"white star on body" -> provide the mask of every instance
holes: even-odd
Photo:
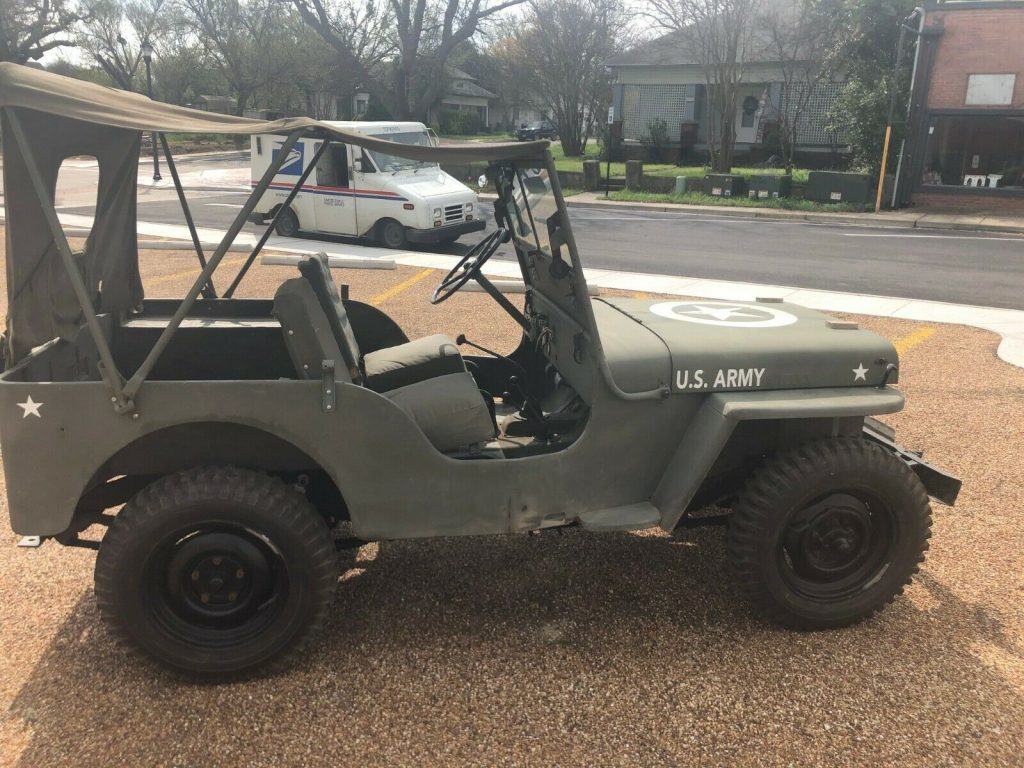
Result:
[[[866,381],[866,373],[870,370],[866,368],[860,362],[857,368],[852,369],[854,376],[854,381]]]
[[[38,418],[42,418],[39,409],[45,403],[39,402],[35,402],[29,395],[25,402],[16,404],[23,409],[23,418],[27,418],[29,415],[33,415]]]
[[[735,317],[757,318],[761,316],[743,311],[747,308],[737,306],[729,307],[698,305],[694,305],[693,309],[680,311],[680,314],[697,315],[706,315],[721,321],[729,320]]]

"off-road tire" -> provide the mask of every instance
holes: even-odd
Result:
[[[299,223],[296,213],[288,206],[280,215],[275,226],[275,231],[278,236],[285,237],[296,237],[299,233]]]
[[[397,221],[393,219],[382,219],[376,226],[376,237],[380,244],[390,249],[399,249],[404,248],[407,244],[407,238],[405,228]]]
[[[849,626],[875,614],[901,593],[922,564],[931,532],[931,511],[926,491],[914,473],[900,458],[863,438],[833,438],[810,443],[772,457],[750,478],[734,505],[728,533],[728,552],[741,588],[751,602],[773,620],[790,628],[811,630]],[[855,580],[845,595],[812,598],[793,585],[793,560],[783,552],[783,542],[790,542],[791,521],[806,510],[827,508],[828,500],[845,491],[876,499],[874,514],[878,516],[880,507],[891,520],[888,550],[880,554],[879,564],[858,584]]]
[[[257,472],[230,467],[202,467],[163,477],[141,491],[118,513],[102,541],[95,565],[95,592],[100,615],[120,640],[177,671],[196,676],[231,675],[269,664],[279,666],[304,648],[318,631],[332,603],[338,579],[338,564],[334,544],[325,520],[299,492],[275,478]],[[227,637],[221,624],[213,629],[189,625],[193,615],[181,620],[180,589],[174,598],[170,550],[183,557],[182,549],[202,537],[225,536],[236,530],[260,546],[272,566],[262,571],[261,589],[231,594],[255,596],[249,608],[255,618],[252,628]],[[199,566],[188,563],[179,582],[195,579]],[[283,580],[284,590],[265,597],[268,582],[278,588]],[[255,579],[260,569],[252,565],[250,578]],[[189,535],[182,531],[208,531]]]

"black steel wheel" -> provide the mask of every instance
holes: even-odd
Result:
[[[279,236],[286,237],[296,237],[299,233],[299,222],[297,216],[290,207],[283,210],[277,220],[275,231]]]
[[[406,247],[407,241],[405,228],[398,221],[391,219],[384,219],[377,224],[377,238],[382,245],[391,249],[400,249]]]
[[[729,531],[729,553],[742,588],[751,601],[779,623],[800,629],[819,629],[846,626],[873,615],[900,594],[918,570],[929,544],[931,513],[927,495],[919,479],[902,460],[875,444],[861,438],[837,438],[814,442],[774,457],[755,473],[736,501]]]
[[[325,521],[304,497],[275,478],[236,468],[202,468],[165,477],[140,492],[115,518],[100,547],[95,569],[95,589],[100,613],[117,635],[161,662],[177,670],[200,675],[232,673],[283,660],[304,645],[320,625],[332,601],[338,574],[335,549]]]

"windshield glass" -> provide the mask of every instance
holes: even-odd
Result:
[[[382,172],[393,172],[434,168],[438,167],[436,163],[421,161],[400,157],[371,150],[367,150],[377,169]],[[375,137],[394,142],[408,145],[431,146],[430,138],[425,131],[412,131],[408,132],[383,134]]]
[[[557,207],[546,168],[522,168],[517,171],[512,183],[513,221],[515,233],[520,239],[527,240],[532,247],[542,250],[550,254],[550,245],[548,235],[548,219],[557,214]]]

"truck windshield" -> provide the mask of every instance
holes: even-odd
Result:
[[[378,170],[382,172],[393,172],[433,168],[437,168],[437,163],[413,160],[371,150],[367,150]],[[424,131],[407,132],[383,134],[376,137],[399,143],[410,145],[431,146],[429,135]]]

